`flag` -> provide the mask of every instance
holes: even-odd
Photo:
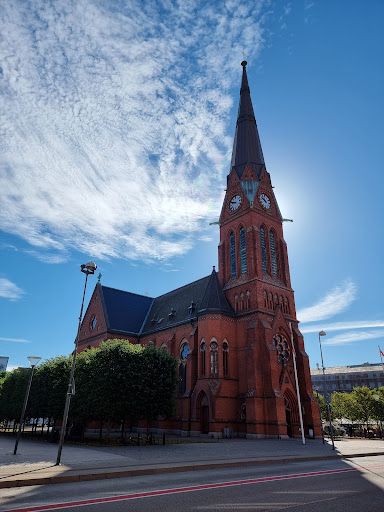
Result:
[[[381,356],[384,357],[384,354],[380,348],[379,346],[379,351]]]

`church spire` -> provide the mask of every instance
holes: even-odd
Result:
[[[231,169],[234,168],[239,178],[241,178],[247,164],[250,164],[255,173],[259,177],[264,166],[264,160],[256,122],[251,99],[247,76],[246,68],[247,62],[243,61],[241,64],[243,67],[243,72],[240,93],[240,97],[237,122],[232,155],[231,165]]]

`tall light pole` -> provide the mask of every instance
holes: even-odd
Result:
[[[332,449],[335,450],[334,440],[333,429],[331,418],[329,403],[327,393],[327,386],[326,382],[325,369],[323,359],[322,349],[321,342],[321,338],[322,336],[326,336],[326,334],[322,329],[319,333],[319,341],[321,357],[323,375],[324,385],[324,392],[326,404],[327,413],[329,422],[330,432],[332,443]]]
[[[19,442],[26,409],[30,391],[34,370],[34,369],[41,359],[41,357],[29,356],[27,358],[30,364],[31,368],[25,396],[21,415],[20,420],[19,429],[18,431],[13,454],[16,455]]]
[[[75,349],[73,353],[73,358],[69,381],[62,424],[60,434],[59,444],[57,457],[55,465],[59,465],[60,464],[62,448],[63,446],[68,416],[71,397],[74,395],[74,374],[76,357],[81,326],[82,316],[85,296],[87,284],[88,275],[95,273],[97,266],[93,261],[81,265],[81,272],[85,273],[86,275],[85,283],[79,319],[77,335],[75,341]]]

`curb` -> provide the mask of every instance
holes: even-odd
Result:
[[[181,466],[172,466],[158,467],[154,466],[143,468],[126,469],[114,471],[106,471],[85,473],[81,473],[81,469],[77,470],[79,474],[66,474],[54,476],[8,480],[0,481],[0,488],[9,488],[27,486],[55,484],[79,482],[130,477],[157,474],[172,473],[213,469],[236,467],[242,467],[259,465],[280,464],[295,462],[304,462],[322,460],[346,459],[353,458],[371,456],[383,456],[384,452],[371,452],[373,453],[345,454],[337,454],[324,456],[290,457],[278,459],[248,460],[229,461],[221,462],[198,463]]]

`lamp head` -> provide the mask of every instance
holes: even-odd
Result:
[[[97,268],[97,265],[93,262],[91,261],[86,264],[82,264],[81,267],[81,271],[86,274],[94,274]]]
[[[29,356],[27,358],[32,368],[36,366],[42,358],[41,357]]]
[[[322,330],[319,332],[319,336],[326,336],[326,332]]]

